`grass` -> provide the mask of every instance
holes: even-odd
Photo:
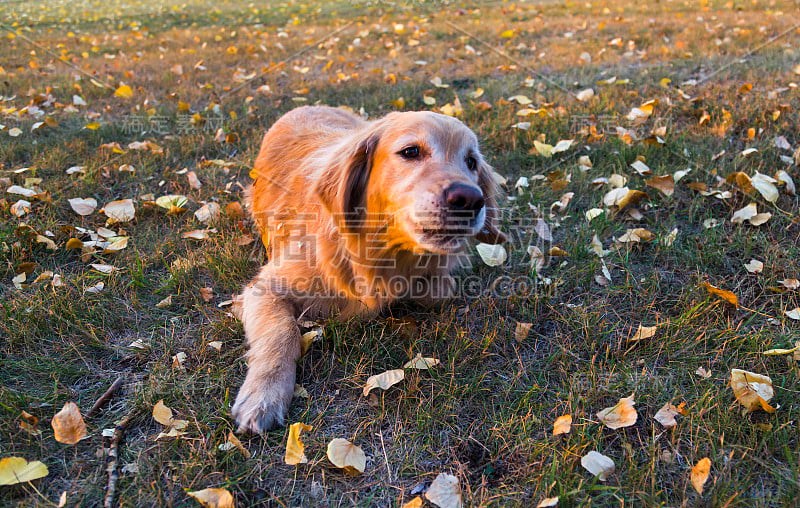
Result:
[[[103,430],[133,412],[120,457],[119,505],[195,505],[184,491],[227,487],[241,505],[399,506],[426,488],[440,471],[457,475],[467,506],[533,506],[545,497],[560,496],[560,505],[793,506],[800,486],[798,363],[789,356],[763,356],[761,352],[800,341],[799,326],[783,313],[800,305],[797,291],[778,291],[778,281],[800,275],[798,199],[783,192],[775,204],[726,183],[730,199],[704,196],[686,185],[697,181],[712,187],[732,172],[800,175],[772,139],[781,135],[798,148],[798,5],[789,1],[699,4],[668,2],[486,4],[478,8],[438,2],[272,4],[187,2],[150,3],[111,1],[0,3],[3,43],[0,47],[0,180],[4,189],[38,177],[51,200],[32,200],[31,212],[18,219],[8,208],[20,197],[4,193],[0,206],[0,455],[43,461],[51,471],[45,479],[0,489],[4,506],[52,506],[65,491],[69,506],[102,505],[106,480]],[[204,201],[238,202],[264,130],[283,113],[301,104],[343,105],[377,118],[393,109],[437,109],[455,98],[465,106],[460,118],[477,132],[494,167],[506,177],[504,226],[513,236],[507,263],[494,269],[477,262],[464,276],[477,277],[479,292],[430,310],[403,303],[378,319],[323,323],[324,335],[300,361],[299,380],[311,396],[295,400],[288,419],[315,426],[304,437],[309,464],[284,465],[286,429],[241,438],[252,456],[217,449],[233,428],[229,407],[245,372],[242,326],[221,303],[240,291],[265,260],[260,243],[237,244],[247,233],[259,238],[249,221],[222,217],[208,241],[182,240],[181,233],[202,227],[190,214]],[[77,216],[66,201],[74,197],[136,200],[136,220],[110,227],[131,240],[119,253],[87,255],[64,247],[77,228],[104,227],[104,215]],[[65,402],[74,400],[85,413],[118,375],[127,381],[108,407],[87,421],[90,436],[73,447],[56,443],[48,421]],[[734,367],[772,376],[777,412],[743,414],[727,382]],[[612,210],[588,223],[584,215],[609,191],[592,180],[621,173],[631,187],[649,192],[638,220]],[[408,372],[405,382],[368,400],[359,394],[367,376],[401,366],[418,352],[442,360],[436,370]],[[570,255],[550,262],[535,285],[526,248],[538,240],[530,224],[538,216],[550,222],[555,243]],[[346,476],[325,458],[326,443],[339,436],[361,445],[369,460],[362,476]],[[638,422],[615,431],[599,425],[595,413],[635,392]],[[649,186],[629,166],[640,155],[657,176],[693,168],[668,198]],[[162,428],[149,414],[160,398],[190,425],[183,439],[154,440]],[[605,482],[596,481],[579,463],[590,449],[613,458],[617,471]],[[145,195],[184,194],[190,199],[189,212],[172,216],[146,202]],[[225,143],[200,127],[179,132],[182,114],[224,119]],[[615,134],[619,123],[646,137],[655,126],[667,125],[664,146],[627,143]],[[751,202],[774,216],[761,227],[731,224],[732,213]],[[683,401],[690,411],[668,430],[651,418],[664,403]],[[688,469],[704,456],[711,458],[711,473],[702,496],[691,487]],[[530,152],[535,138],[550,143],[575,138],[576,146],[550,159]],[[656,241],[615,248],[613,240],[635,226],[651,230]],[[130,131],[131,117],[167,117],[166,134]],[[508,98],[521,93],[551,114],[521,118]],[[649,99],[659,99],[652,117],[634,128],[623,117]],[[164,153],[130,149],[121,154],[100,145],[144,140],[160,144]],[[744,307],[734,309],[698,285],[705,281],[736,293]],[[611,282],[599,285],[602,263],[589,246],[595,234],[604,245]],[[22,410],[40,418],[41,437],[32,436],[18,427]],[[563,413],[574,417],[571,434],[552,437],[552,422]],[[594,118],[605,136],[587,140],[576,128]],[[629,342],[639,324],[660,326],[653,339]],[[554,171],[570,182],[561,190],[533,177]],[[47,269],[62,277],[64,286],[30,282]],[[32,272],[20,290],[10,282],[24,262]],[[59,249],[50,252],[34,238],[49,230]],[[567,191],[575,194],[563,214],[550,209]],[[514,340],[516,322],[533,323],[528,338]],[[743,265],[753,257],[765,263],[761,274],[748,274]],[[581,103],[570,94],[590,86],[596,97]],[[109,263],[120,269],[106,276],[87,263]],[[183,169],[194,170],[204,186],[192,189]],[[130,99],[112,95],[122,82],[134,89]],[[17,110],[33,104],[43,111],[41,118]],[[520,195],[513,186],[521,175],[531,181]],[[591,157],[591,170],[578,169],[579,155]],[[428,81],[436,75],[451,87],[438,89]],[[259,76],[243,87],[234,74]],[[69,111],[74,93],[88,103]],[[58,122],[30,132],[45,116]],[[178,351],[188,355],[182,367],[172,365]],[[84,291],[102,280],[106,289],[94,294]],[[679,232],[670,246],[661,241],[676,227]],[[75,164],[86,167],[80,175],[64,173]],[[209,303],[200,296],[206,286],[215,292]],[[694,373],[700,366],[712,372],[707,380]],[[423,94],[437,98],[435,107],[423,104]],[[509,127],[530,120],[528,131]],[[172,306],[155,305],[172,294]],[[596,85],[616,75],[616,85]],[[128,347],[139,338],[145,349]]]

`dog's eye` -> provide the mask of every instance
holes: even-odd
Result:
[[[469,155],[466,159],[466,164],[468,168],[472,171],[475,171],[477,167],[477,162],[475,158]]]
[[[408,159],[414,159],[419,157],[420,153],[419,146],[413,145],[403,149],[399,153],[403,158]]]

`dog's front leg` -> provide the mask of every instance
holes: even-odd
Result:
[[[232,411],[240,432],[262,433],[276,426],[284,425],[287,411],[293,395],[296,375],[296,362],[300,355],[300,332],[290,303],[270,290],[268,281],[260,277],[243,291],[242,319],[249,348],[247,355],[248,369],[245,381],[239,391]]]

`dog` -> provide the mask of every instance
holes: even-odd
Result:
[[[380,119],[369,122],[343,109],[321,106],[305,106],[286,113],[266,132],[252,173],[255,182],[245,191],[245,204],[260,231],[269,261],[241,294],[241,316],[248,347],[248,371],[232,409],[239,432],[263,433],[284,423],[295,385],[296,363],[301,354],[301,336],[298,319],[314,320],[376,314],[400,297],[427,301],[449,297],[456,286],[451,274],[463,257],[468,238],[494,244],[505,242],[506,236],[498,229],[497,190],[492,168],[483,159],[476,135],[458,119],[433,112],[393,112]]]

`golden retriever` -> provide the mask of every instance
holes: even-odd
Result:
[[[480,153],[476,135],[458,119],[431,112],[392,113],[370,123],[345,110],[318,106],[296,108],[283,116],[266,132],[252,175],[255,181],[246,194],[246,204],[262,235],[269,261],[241,294],[242,321],[248,345],[248,371],[232,410],[240,431],[260,433],[283,424],[295,387],[296,363],[301,353],[301,335],[297,320],[374,314],[398,298],[433,299],[449,296],[456,286],[451,274],[470,236],[487,243],[505,242],[505,235],[498,230],[493,172]]]

